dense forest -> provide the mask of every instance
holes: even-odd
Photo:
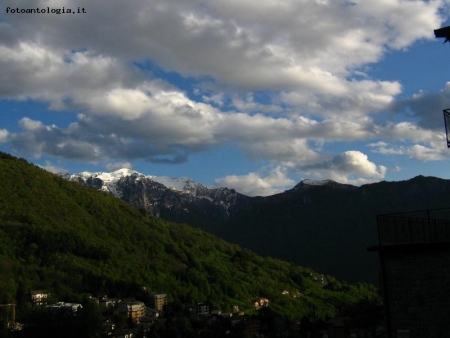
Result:
[[[32,310],[28,298],[30,290],[44,289],[49,291],[55,301],[77,301],[88,295],[106,294],[112,297],[139,297],[143,285],[149,290],[168,294],[170,302],[182,304],[208,301],[217,309],[227,312],[236,304],[244,311],[253,311],[251,300],[257,297],[268,297],[273,312],[291,318],[307,318],[324,319],[331,318],[358,303],[378,297],[376,288],[366,284],[351,284],[339,281],[331,276],[325,276],[323,282],[318,282],[319,273],[310,269],[268,257],[261,257],[248,250],[228,243],[198,229],[184,224],[170,223],[147,214],[108,194],[63,179],[23,160],[0,152],[0,304],[17,303],[17,320],[29,315]],[[6,310],[2,309],[0,315],[5,315]]]

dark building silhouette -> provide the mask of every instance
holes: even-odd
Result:
[[[450,41],[450,26],[446,27],[445,27],[434,30],[435,37],[438,38],[445,38],[444,44],[445,43],[449,41]]]
[[[381,215],[377,217],[379,241],[379,245],[367,249],[378,252],[381,266],[381,282],[384,295],[386,314],[387,337],[396,338],[450,337],[450,209],[440,209],[423,211],[405,214]]]

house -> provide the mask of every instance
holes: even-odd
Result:
[[[51,305],[47,305],[45,308],[50,311],[69,311],[73,313],[75,313],[79,310],[83,308],[83,307],[81,304],[77,303],[70,303],[62,302],[58,302],[56,303]]]
[[[118,311],[120,315],[125,316],[130,319],[135,323],[139,323],[140,319],[140,318],[145,316],[145,305],[143,302],[137,301],[125,301],[118,304]]]
[[[122,301],[119,299],[108,298],[106,295],[102,297],[99,297],[99,303],[100,308],[104,309],[118,306],[118,304]]]
[[[202,303],[197,303],[196,308],[196,313],[200,315],[206,315],[210,314],[210,305],[206,303],[200,302]]]
[[[30,296],[31,302],[33,306],[39,306],[46,305],[48,300],[51,294],[44,290],[33,290],[35,291],[30,291]]]
[[[163,294],[153,293],[151,294],[152,298],[152,305],[153,309],[160,311],[163,311],[165,307],[168,303],[168,299],[167,294]]]
[[[258,309],[264,306],[268,306],[269,305],[269,301],[268,299],[264,297],[261,297],[256,299],[252,302],[255,309]]]
[[[146,329],[150,328],[154,323],[158,321],[158,317],[150,316],[144,316],[146,317],[141,317],[140,320],[139,324],[142,326]]]
[[[315,279],[316,283],[317,283],[323,286],[326,284],[325,278],[323,274],[318,274],[320,275],[315,276]]]

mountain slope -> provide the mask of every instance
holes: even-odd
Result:
[[[241,210],[215,233],[217,235],[233,243],[237,243],[260,254],[268,255],[303,265],[352,281],[364,281],[376,284],[378,280],[378,262],[377,255],[366,251],[367,247],[378,243],[376,216],[381,214],[450,207],[450,181],[436,178],[420,176],[407,181],[397,182],[382,182],[357,187],[330,182],[321,185],[299,184],[290,191],[263,199],[249,207]]]
[[[171,178],[164,176],[147,176],[129,169],[121,169],[110,173],[94,173],[84,172],[77,174],[68,174],[62,175],[63,178],[107,192],[126,201],[137,208],[142,209],[155,216],[171,221],[192,224],[205,230],[212,231],[226,221],[238,208],[249,203],[251,198],[238,193],[234,189],[222,188],[209,188],[188,178]]]
[[[365,185],[359,187],[337,183],[330,180],[322,181],[304,180],[292,189],[276,195],[265,197],[247,197],[227,188],[217,189],[184,189],[178,184],[179,192],[160,183],[170,184],[169,180],[156,182],[155,176],[148,176],[144,179],[132,176],[120,178],[114,186],[115,191],[120,192],[120,197],[135,206],[167,220],[184,222],[212,233],[231,242],[250,249],[260,254],[275,257],[298,264],[308,266],[346,280],[378,283],[378,263],[376,254],[367,252],[366,247],[377,244],[376,215],[395,212],[403,212],[426,209],[441,208],[450,206],[450,181],[431,177],[420,176],[407,181],[397,182],[383,182]],[[83,184],[94,186],[91,181],[92,174],[85,177]],[[191,181],[191,186],[201,186]]]
[[[312,270],[269,258],[262,258],[249,251],[228,243],[202,231],[185,225],[173,224],[150,216],[107,194],[68,181],[6,154],[0,153],[0,178],[2,183],[0,191],[0,297],[5,304],[17,300],[19,313],[24,306],[27,292],[34,289],[47,289],[58,299],[70,301],[83,292],[107,294],[111,296],[126,296],[139,294],[142,286],[147,286],[150,290],[169,294],[170,299],[184,302],[211,301],[223,310],[229,310],[234,303],[244,309],[251,309],[251,299],[260,296],[268,297],[271,301],[271,307],[280,313],[297,317],[314,315],[323,318],[334,315],[339,308],[368,296],[374,296],[374,289],[362,285],[357,286],[341,283],[332,277],[326,276],[326,286],[316,283],[317,274]],[[296,298],[281,294],[284,290],[304,296]]]

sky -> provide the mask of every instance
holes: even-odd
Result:
[[[52,172],[98,172],[129,168],[147,175],[186,177],[212,187],[226,186],[250,196],[275,194],[291,188],[304,179],[329,180],[356,185],[382,181],[401,181],[420,175],[450,178],[450,152],[447,148],[442,110],[450,107],[450,44],[434,37],[434,29],[450,25],[450,1],[378,0],[136,0],[129,2],[121,0],[96,1],[80,0],[2,0],[0,12],[0,150],[23,158]]]

